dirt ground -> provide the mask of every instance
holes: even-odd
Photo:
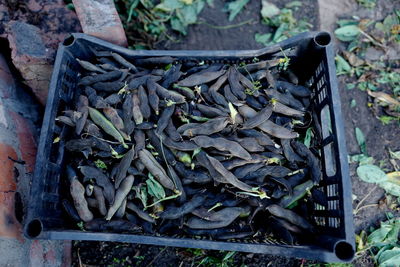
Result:
[[[203,24],[191,26],[188,31],[188,35],[177,42],[166,41],[156,44],[156,49],[207,49],[253,49],[263,47],[254,41],[254,33],[265,33],[269,31],[268,27],[260,23],[259,13],[260,9],[260,1],[251,1],[244,10],[237,16],[233,22],[229,22],[226,14],[221,11],[224,1],[214,0],[215,8],[205,8],[200,17],[200,21],[215,25],[229,25],[253,19],[254,23],[231,29],[223,30],[218,30]],[[89,265],[112,266],[197,266],[199,262],[206,254],[199,255],[193,250],[131,244],[95,242],[74,242],[74,266],[79,266],[79,259],[85,264]],[[386,160],[385,166],[390,167],[388,160],[388,149],[395,151],[400,150],[400,143],[397,139],[400,135],[400,127],[395,122],[385,126],[376,118],[371,109],[367,107],[368,97],[366,93],[356,89],[349,90],[345,87],[346,82],[344,78],[340,77],[340,88],[348,151],[350,155],[360,153],[354,133],[355,127],[359,127],[365,135],[368,154],[377,161]],[[306,266],[312,262],[273,256],[244,253],[236,253],[233,262],[233,266]],[[353,186],[353,194],[357,197],[354,203],[354,207],[366,195],[371,191],[373,191],[363,205],[380,203],[384,196],[384,191],[371,184],[367,184],[359,180],[355,172],[357,165],[351,163],[350,170]],[[383,219],[388,208],[384,204],[362,209],[354,218],[356,232],[376,224]],[[375,19],[381,19],[395,8],[400,8],[400,1],[378,1],[378,7],[371,11],[359,10],[348,15],[348,17],[358,14],[362,17],[368,16]],[[314,0],[302,1],[303,6],[295,17],[307,17],[314,26],[314,30],[318,28],[318,8]],[[355,266],[373,266],[372,258],[362,257],[353,262]],[[221,259],[224,254],[213,251],[204,251],[208,254]],[[282,8],[288,1],[276,1],[272,1]],[[350,108],[352,98],[357,102],[356,107]]]
[[[254,36],[257,32],[262,34],[270,32],[270,28],[261,23],[260,8],[261,10],[261,1],[251,1],[235,18],[232,22],[229,22],[227,13],[222,12],[225,1],[219,0],[214,0],[214,9],[206,6],[200,15],[199,22],[204,21],[212,25],[221,26],[232,25],[251,20],[254,22],[242,26],[223,30],[213,28],[204,24],[190,25],[187,36],[179,38],[178,42],[167,41],[161,42],[155,46],[156,49],[181,50],[242,50],[262,48],[262,44],[256,42]],[[296,18],[308,18],[308,22],[312,24],[316,30],[318,23],[318,10],[315,0],[303,0],[302,7],[295,15]],[[269,1],[274,3],[280,8],[284,7],[285,3],[292,2],[287,0],[281,1]]]

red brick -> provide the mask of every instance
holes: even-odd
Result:
[[[44,252],[43,247],[39,240],[33,240],[31,244],[29,254],[30,252],[30,265],[28,266],[35,267],[44,266]]]
[[[66,240],[63,243],[63,248],[64,246],[62,258],[62,263],[61,267],[70,267],[72,263],[71,256],[72,241]]]
[[[33,172],[35,163],[36,155],[36,143],[30,127],[26,119],[21,116],[17,113],[10,111],[11,118],[13,119],[16,130],[17,137],[19,141],[19,152],[20,150],[22,160],[25,161],[25,167],[28,172]]]
[[[84,33],[86,33],[121,46],[127,46],[127,39],[120,19],[118,13],[112,0],[103,0],[99,1],[85,0],[73,0],[74,6],[82,27]]]
[[[23,241],[21,233],[22,231],[21,226],[16,219],[15,214],[15,204],[14,200],[16,187],[16,183],[14,178],[14,174],[13,170],[14,166],[14,162],[9,159],[9,157],[16,159],[17,155],[14,149],[10,146],[6,144],[0,143],[0,209],[0,237],[14,238]]]
[[[55,266],[56,264],[56,254],[54,248],[50,247],[48,251],[44,254],[44,259],[47,265],[48,263],[49,265],[50,266]]]

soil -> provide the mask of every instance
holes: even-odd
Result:
[[[218,0],[213,0],[214,6],[213,8],[206,6],[200,15],[198,21],[217,26],[237,25],[237,24],[251,20],[252,22],[243,26],[226,29],[216,29],[204,24],[198,24],[189,26],[187,37],[180,37],[179,42],[167,41],[161,42],[155,45],[155,49],[182,50],[242,50],[263,48],[262,44],[256,42],[254,37],[256,33],[264,34],[272,31],[269,27],[261,23],[261,18],[260,14],[261,6],[261,1],[250,1],[241,12],[237,15],[233,21],[228,21],[228,14],[222,11],[226,1]],[[296,18],[307,18],[308,22],[317,28],[318,8],[315,0],[306,0],[302,2],[302,7],[294,14]],[[275,3],[279,8],[283,8],[285,4],[291,2],[290,0],[278,1],[269,1]]]
[[[154,45],[158,49],[185,49],[189,50],[234,49],[255,49],[263,47],[254,41],[254,33],[266,33],[271,29],[260,23],[260,1],[251,1],[233,22],[229,22],[226,14],[221,11],[225,1],[214,0],[214,8],[206,7],[200,16],[200,20],[213,25],[230,25],[253,19],[253,23],[231,29],[219,30],[203,24],[194,25],[188,28],[188,36],[180,38],[180,42],[165,41]],[[75,242],[73,248],[74,266],[80,266],[80,261],[87,266],[181,266],[197,266],[206,255],[222,259],[226,253],[211,251],[207,251],[120,243],[98,242]],[[377,162],[385,161],[384,166],[390,168],[388,161],[388,149],[395,151],[400,150],[400,143],[397,139],[400,135],[400,127],[395,122],[385,126],[377,119],[371,109],[367,107],[368,97],[366,93],[356,89],[348,90],[345,85],[348,81],[343,77],[339,77],[340,89],[348,152],[350,155],[360,153],[354,132],[355,127],[360,128],[365,135],[368,155],[372,156]],[[353,187],[353,193],[356,197],[354,207],[370,192],[370,194],[362,205],[380,204],[361,209],[354,218],[356,233],[370,226],[376,226],[378,222],[385,219],[385,212],[389,211],[384,200],[385,195],[383,190],[371,184],[365,183],[359,180],[355,172],[357,164],[350,164],[350,171]],[[233,266],[294,266],[307,265],[313,262],[274,256],[243,253],[236,253],[233,259]],[[375,11],[360,10],[348,14],[348,18],[352,15],[368,16],[372,18],[381,19],[395,8],[399,8],[400,2],[386,0],[378,1],[378,6]],[[303,7],[296,13],[296,17],[307,17],[314,27],[318,29],[318,8],[313,0],[302,1]],[[365,255],[354,262],[355,266],[374,266],[373,260]],[[282,7],[290,0],[283,1],[271,1]],[[357,105],[351,109],[350,104],[352,99],[356,100]]]
[[[222,252],[207,250],[201,250],[178,248],[153,246],[122,243],[100,242],[75,242],[73,253],[73,266],[79,267],[79,260],[86,266],[146,266],[169,267],[180,266],[184,267],[193,266],[198,266],[202,259],[206,257],[215,259],[221,262],[227,252]],[[300,260],[273,256],[248,253],[236,253],[234,256],[230,266],[236,266],[261,267],[266,266],[270,267],[291,266],[298,266],[304,261]],[[215,263],[210,265],[202,265],[205,266],[215,266]],[[100,255],[95,258],[94,255]]]

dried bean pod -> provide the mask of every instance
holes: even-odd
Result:
[[[108,96],[108,97],[104,99],[105,102],[110,105],[116,105],[120,103],[121,101],[121,95],[117,93],[115,93]]]
[[[94,179],[98,185],[102,187],[104,191],[104,195],[110,205],[114,202],[114,193],[115,195],[114,187],[111,183],[109,179],[103,172],[98,169],[94,167],[88,166],[80,166],[79,168],[81,172],[85,177],[84,182],[88,181],[90,179]]]
[[[213,180],[212,179],[205,171],[195,170],[191,170],[185,167],[183,163],[177,162],[174,167],[174,168],[178,173],[179,175],[183,177],[183,181],[182,179],[183,184],[192,184],[190,183],[204,184],[209,182]]]
[[[162,112],[160,117],[157,123],[157,128],[155,132],[157,135],[161,135],[167,126],[169,121],[170,121],[173,114],[175,110],[175,105],[170,105],[172,106],[167,106]]]
[[[139,100],[140,104],[140,109],[142,114],[145,119],[149,119],[151,115],[151,111],[150,109],[148,97],[146,92],[143,86],[139,86],[138,93]]]
[[[117,81],[113,81],[115,82],[98,82],[92,85],[94,89],[98,90],[96,91],[111,92],[118,92],[120,89],[124,87],[125,83]]]
[[[242,128],[245,129],[250,129],[254,128],[258,126],[269,119],[269,118],[272,114],[272,105],[270,105],[264,108],[254,116],[248,119],[243,123]]]
[[[224,167],[219,161],[212,157],[207,155],[212,167],[223,177],[225,183],[231,184],[232,185],[237,188],[247,192],[254,192],[253,188],[247,184],[241,181],[236,177],[229,171],[224,168]]]
[[[132,147],[124,156],[116,167],[115,182],[115,187],[116,189],[120,187],[120,184],[126,176],[128,168],[131,166],[135,153],[134,147]]]
[[[158,216],[163,219],[169,219],[174,220],[172,219],[177,219],[191,212],[195,209],[203,204],[206,198],[206,196],[202,195],[196,195],[190,200],[179,207],[172,207],[168,208]]]
[[[185,86],[190,87],[213,81],[217,79],[224,74],[225,74],[226,71],[222,69],[223,70],[215,71],[209,71],[200,73],[196,73],[189,76],[182,80],[177,83],[180,86]]]
[[[150,215],[143,211],[133,203],[132,202],[128,202],[127,204],[127,208],[131,210],[137,214],[140,218],[146,221],[151,223],[155,223],[155,219],[150,216]]]
[[[276,88],[281,90],[284,91],[289,91],[292,95],[300,97],[310,97],[311,93],[311,91],[307,88],[303,86],[299,85],[295,85],[291,83],[284,81],[277,81],[276,84]]]
[[[120,55],[116,53],[112,52],[111,51],[111,56],[119,63],[123,66],[131,70],[135,73],[139,72],[138,71],[136,67],[131,63],[124,58]]]
[[[154,111],[157,116],[159,113],[159,96],[158,98],[155,82],[149,79],[148,81],[147,79],[146,85],[148,92],[148,98],[149,104]]]
[[[180,71],[182,64],[176,64],[178,65],[174,65],[167,71],[166,72],[163,78],[163,80],[161,84],[164,88],[169,88],[171,84],[172,84],[179,80],[179,79],[182,75],[182,72]]]
[[[281,218],[295,225],[307,230],[312,231],[313,231],[313,226],[306,220],[294,212],[290,210],[282,208],[281,206],[274,204],[272,204],[266,208],[271,214],[279,218]]]
[[[175,126],[174,125],[172,120],[170,119],[168,122],[167,127],[165,129],[166,134],[167,134],[172,141],[178,142],[182,140],[182,138],[180,134],[178,132]]]
[[[196,108],[203,114],[207,117],[210,118],[221,117],[221,116],[225,117],[228,116],[228,113],[219,109],[214,107],[208,106],[201,104],[196,104]]]
[[[251,160],[252,158],[250,154],[241,146],[237,143],[233,141],[230,141],[224,138],[218,137],[220,138],[213,138],[206,136],[198,136],[191,139],[198,145],[198,146],[206,148],[213,147],[221,151],[228,151],[231,155],[247,160]]]
[[[78,85],[83,85],[85,86],[90,85],[94,83],[99,82],[111,81],[117,79],[121,76],[122,72],[118,70],[115,70],[113,71],[93,76],[86,76],[80,79],[80,80],[78,83]]]
[[[150,152],[145,149],[142,150],[138,152],[141,161],[152,174],[155,178],[158,181],[165,187],[171,190],[175,190],[175,186],[171,179],[167,174],[163,168],[157,161]]]
[[[110,220],[114,215],[122,204],[124,200],[127,196],[131,189],[134,181],[134,177],[131,175],[129,175],[122,181],[115,195],[115,199],[113,203],[109,209],[106,216],[106,220]]]
[[[79,99],[77,105],[77,111],[81,113],[81,116],[76,122],[75,134],[80,135],[83,129],[87,119],[88,115],[88,105],[89,105],[87,96],[81,95],[80,94]]]
[[[95,72],[105,73],[106,72],[102,69],[91,63],[90,62],[78,59],[76,59],[80,66],[86,70],[88,71]]]
[[[182,134],[184,136],[208,135],[209,135],[220,132],[225,129],[228,123],[229,122],[227,117],[221,117],[219,118],[211,119],[208,121],[204,123],[198,124],[193,124],[195,125],[191,128],[186,129]],[[178,132],[180,132],[180,128],[178,128]]]
[[[140,109],[140,101],[138,96],[136,92],[135,91],[132,95],[133,107],[133,117],[136,124],[141,124],[143,121],[143,117],[142,113]]]
[[[158,57],[150,57],[138,59],[135,59],[134,61],[137,65],[144,66],[164,65],[172,64],[175,60],[175,58],[168,56],[162,56]]]
[[[304,112],[291,108],[277,101],[271,101],[272,103],[272,109],[274,113],[276,113],[288,116],[297,117],[302,117],[304,116]]]
[[[124,214],[125,216],[127,201],[127,196],[123,201],[121,205],[118,209],[114,216],[119,219],[123,218]]]
[[[74,203],[75,208],[77,211],[79,216],[84,222],[88,222],[92,220],[93,219],[93,215],[91,211],[89,210],[87,201],[86,200],[84,196],[85,192],[85,188],[83,186],[79,181],[77,178],[76,178],[71,181],[70,188],[70,193]]]
[[[105,200],[102,188],[98,186],[95,185],[93,189],[93,193],[96,200],[98,204],[98,209],[101,215],[104,216],[106,215],[107,211],[106,207]]]
[[[320,182],[322,175],[321,169],[320,167],[320,163],[316,156],[307,148],[304,144],[297,141],[292,141],[291,144],[297,153],[302,157],[306,159],[307,163],[310,168],[311,172],[311,176],[315,184],[317,184]]]
[[[123,136],[120,133],[114,126],[111,122],[106,119],[100,112],[95,109],[89,107],[89,114],[94,123],[104,130],[105,132],[115,138],[115,139],[125,145]]]
[[[234,95],[235,95],[242,100],[246,99],[246,95],[244,92],[245,89],[244,88],[241,84],[239,80],[239,74],[235,67],[231,67],[228,72],[228,76],[229,84]]]
[[[229,225],[242,214],[246,212],[247,210],[243,208],[237,207],[228,207],[216,212],[212,215],[214,217],[212,221],[211,220],[209,221],[201,219],[194,217],[190,218],[186,224],[189,228],[196,229],[212,229],[221,228],[225,227]]]
[[[110,121],[117,130],[118,130],[125,140],[129,141],[131,140],[130,136],[125,133],[124,130],[124,124],[122,119],[114,108],[109,107],[103,109],[103,112],[106,118],[110,120]]]

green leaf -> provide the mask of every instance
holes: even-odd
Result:
[[[383,115],[384,116],[380,116],[379,119],[383,125],[387,125],[391,123],[393,120],[397,120],[397,118],[389,116]]]
[[[203,150],[199,147],[197,148],[193,151],[192,158],[192,159]]]
[[[225,9],[225,11],[229,12],[229,21],[232,21],[236,16],[250,0],[236,0],[226,4]]]
[[[349,156],[349,163],[359,162],[360,165],[373,164],[374,160],[372,157],[368,157],[367,155],[363,154],[357,154],[355,155]]]
[[[391,158],[395,159],[400,160],[400,151],[396,151],[394,152],[390,150],[389,149],[389,153],[391,157]]]
[[[193,4],[195,7],[196,13],[199,14],[203,9],[205,5],[205,2],[203,1],[197,1]]]
[[[229,251],[231,252],[227,252],[222,261],[223,262],[227,261],[228,260],[233,257],[236,253],[235,251]]]
[[[214,7],[214,0],[206,0],[207,4],[211,7]]]
[[[154,179],[153,174],[152,176],[149,172],[149,179],[146,180],[147,188],[147,190],[149,194],[157,199],[161,199],[165,198],[166,194],[161,184]]]
[[[313,136],[312,127],[311,127],[307,129],[304,140],[304,143],[309,149],[311,142]]]
[[[350,72],[352,68],[351,67],[351,66],[344,58],[339,55],[336,55],[335,60],[336,61],[337,75],[345,74]]]
[[[172,29],[181,33],[184,35],[186,35],[187,34],[186,29],[186,27],[181,21],[178,17],[172,17],[170,23],[171,23],[171,27]]]
[[[376,3],[376,0],[357,0],[358,4],[359,4],[367,8],[371,8],[375,7]]]
[[[346,25],[335,30],[335,32],[334,32],[336,36],[340,41],[349,42],[355,40],[358,36],[360,32],[358,26],[354,25]]]
[[[391,230],[393,227],[393,226],[385,224],[382,224],[381,227],[374,231],[368,236],[367,241],[368,243],[372,245],[376,245],[382,243],[385,239],[387,235]]]
[[[96,166],[97,167],[101,169],[107,169],[107,165],[104,163],[105,162],[99,159],[98,159],[94,162]]]
[[[379,267],[388,266],[386,267],[393,266],[398,266],[400,261],[400,249],[399,247],[395,247],[390,250],[387,250],[381,253],[378,259]]]
[[[350,90],[355,88],[355,84],[351,83],[347,83],[349,84],[346,84],[347,89]]]
[[[386,237],[385,242],[394,243],[398,241],[398,238],[400,230],[400,220],[395,220],[391,220],[393,221],[392,225],[393,227],[389,232]]]
[[[197,20],[197,14],[196,7],[193,5],[185,5],[183,8],[177,11],[177,14],[183,24],[183,25],[187,25],[195,23]]]
[[[363,154],[367,154],[366,147],[366,143],[364,135],[361,130],[357,127],[356,126],[355,131],[356,139],[361,151]]]
[[[347,25],[357,25],[360,23],[356,20],[348,19],[342,19],[340,21],[339,19],[336,23],[340,26],[339,27],[349,26]]]
[[[276,43],[284,40],[288,38],[284,33],[286,31],[288,31],[289,25],[287,24],[282,23],[277,29],[273,37],[273,42]]]
[[[136,198],[140,199],[144,207],[146,207],[147,206],[148,194],[146,187],[144,184],[142,184],[134,188],[136,194]]]
[[[356,107],[357,104],[355,99],[352,99],[350,105],[351,109],[352,108]]]
[[[266,46],[270,43],[272,36],[272,34],[270,33],[262,34],[256,33],[255,36],[255,41],[262,44]]]
[[[262,0],[261,2],[262,6],[261,13],[262,18],[267,19],[269,19],[279,14],[280,12],[280,10],[276,5],[265,0]]]
[[[400,186],[396,183],[389,180],[390,181],[383,181],[379,183],[379,186],[385,190],[388,193],[395,196],[400,197]]]
[[[388,178],[386,174],[379,167],[374,165],[366,164],[367,165],[362,165],[357,168],[357,174],[362,181],[369,183],[381,183],[385,181],[387,181]]]
[[[179,9],[183,7],[184,5],[181,1],[177,0],[163,0],[154,8],[157,10],[163,11],[166,12],[171,12],[177,9]]]

